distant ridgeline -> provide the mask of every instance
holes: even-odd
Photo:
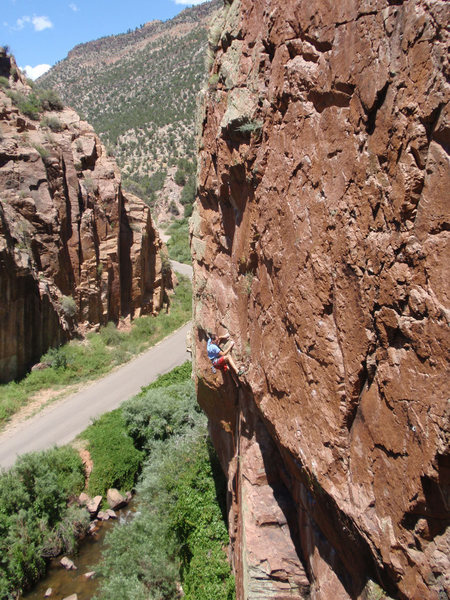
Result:
[[[152,21],[131,32],[104,38],[76,46],[67,57],[39,79],[38,84],[56,89],[65,103],[73,107],[91,123],[109,149],[115,156],[123,172],[125,188],[146,200],[159,220],[165,220],[166,216],[189,216],[194,196],[195,151],[195,119],[196,97],[205,78],[205,54],[207,43],[207,31],[212,16],[221,4],[219,0],[214,0],[199,6],[186,9],[173,19],[165,22]]]

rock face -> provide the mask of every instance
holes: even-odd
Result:
[[[10,75],[0,88],[0,381],[7,381],[25,372],[49,347],[69,338],[76,327],[84,329],[129,315],[157,312],[163,303],[165,283],[162,272],[161,243],[152,222],[149,209],[139,198],[122,192],[120,173],[113,158],[109,157],[92,128],[70,109],[44,110],[30,118],[23,113],[23,100],[32,93],[26,82],[17,71],[14,60],[3,52],[0,63],[1,76]]]
[[[450,4],[443,1],[412,0],[408,2],[297,0],[255,2],[238,0],[227,2],[211,32],[210,43],[216,50],[202,113],[198,199],[192,227],[195,309],[195,354],[199,401],[209,416],[211,434],[229,481],[229,523],[239,599],[282,598],[346,599],[362,598],[441,599],[450,594],[449,533],[450,472],[448,383],[449,301],[449,192],[448,31]],[[212,374],[206,355],[206,333],[228,330],[235,341],[234,359],[248,367],[238,390],[223,373]]]

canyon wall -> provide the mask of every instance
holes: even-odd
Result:
[[[114,159],[109,156],[91,127],[72,110],[59,105],[52,95],[38,115],[33,109],[33,93],[15,65],[14,59],[3,52],[0,58],[0,75],[3,79],[0,89],[0,381],[7,381],[24,373],[48,348],[69,339],[76,329],[81,332],[124,316],[134,316],[158,311],[163,303],[165,286],[170,285],[170,273],[165,277],[162,272],[161,243],[151,219],[149,208],[138,198],[122,191],[120,173]]]
[[[210,31],[211,65],[200,122],[198,203],[192,219],[192,249],[194,260],[195,368],[199,400],[209,418],[210,433],[228,478],[230,539],[239,600],[303,598],[326,600],[390,598],[443,600],[450,595],[449,530],[450,474],[448,377],[449,319],[449,194],[448,29],[450,4],[440,0],[376,0],[331,2],[327,0],[229,0]],[[206,355],[207,333],[228,331],[236,343],[232,355],[246,370],[237,388],[229,374],[213,373]]]

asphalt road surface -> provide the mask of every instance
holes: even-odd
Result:
[[[7,468],[12,466],[19,455],[69,443],[91,423],[93,419],[120,406],[120,404],[140,391],[141,387],[149,384],[162,374],[166,373],[190,358],[186,350],[186,336],[192,324],[189,323],[135,359],[75,394],[50,405],[33,417],[24,422],[16,429],[0,436],[0,467]],[[192,277],[192,267],[179,263],[173,263],[174,270]]]

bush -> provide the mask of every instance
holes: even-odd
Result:
[[[55,117],[50,117],[46,116],[41,122],[41,125],[45,127],[49,127],[53,132],[59,132],[63,130],[63,125],[59,119]]]
[[[128,431],[138,448],[149,450],[148,444],[152,444],[156,440],[165,440],[176,432],[181,435],[188,428],[192,428],[200,411],[196,402],[196,396],[193,382],[189,381],[162,388],[150,389],[122,405],[123,415]]]
[[[113,322],[109,322],[106,326],[100,329],[100,337],[104,344],[108,346],[116,346],[120,344],[124,339],[124,334],[118,330],[116,326]]]
[[[116,597],[137,599],[170,600],[176,596],[176,582],[181,580],[187,600],[232,600],[234,596],[234,582],[224,549],[228,541],[227,530],[224,522],[225,506],[217,503],[216,492],[225,503],[226,483],[211,445],[206,440],[206,418],[198,408],[191,376],[191,366],[188,362],[150,384],[138,396],[123,404],[123,414],[128,430],[139,445],[149,453],[138,487],[139,508],[133,521],[115,527],[107,538],[107,549],[103,554],[103,561],[95,570],[102,576],[99,597],[107,599]]]
[[[184,172],[182,170],[178,169],[175,174],[174,179],[175,183],[179,186],[184,186],[186,183],[186,176]]]
[[[122,411],[118,409],[102,416],[83,432],[82,438],[89,441],[89,449],[94,465],[90,478],[88,490],[91,495],[105,495],[108,488],[114,487],[126,491],[133,488],[143,457],[141,452],[134,447],[133,442],[126,430]]]
[[[48,363],[52,367],[57,370],[62,368],[63,370],[67,368],[67,356],[64,348],[52,348],[43,356],[42,362]]]
[[[51,110],[60,111],[64,110],[64,104],[59,96],[55,90],[51,89],[39,89],[38,92],[38,96],[40,100],[42,108],[49,111]]]
[[[0,77],[0,87],[3,88],[8,89],[10,86],[8,78],[1,76]]]
[[[49,150],[48,150],[42,146],[41,146],[37,144],[33,144],[33,146],[39,154],[41,156],[42,160],[45,160],[49,158],[50,154]]]
[[[67,506],[67,500],[70,495],[79,493],[84,487],[84,471],[82,462],[78,454],[72,448],[65,447],[21,456],[11,470],[0,473],[0,598],[12,598],[14,590],[27,588],[41,577],[46,569],[46,558],[57,554],[62,551],[72,551],[76,543],[76,536],[86,530],[89,519],[87,512]]]
[[[62,311],[63,311],[66,316],[72,317],[76,314],[77,310],[77,306],[75,301],[71,296],[67,296],[63,295],[60,302]]]
[[[171,236],[167,243],[167,246],[170,259],[185,263],[190,264],[192,259],[191,256],[189,241],[189,226],[187,218],[182,220],[176,221],[169,227],[168,232]]]

